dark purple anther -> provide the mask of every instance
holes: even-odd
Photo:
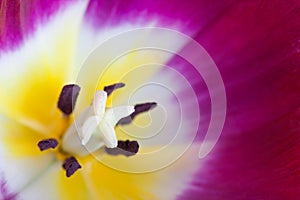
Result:
[[[63,166],[63,167],[66,171],[66,176],[69,177],[73,175],[77,170],[81,168],[80,164],[78,162],[75,157],[72,157],[68,158],[64,161]]]
[[[118,144],[119,145],[115,148],[106,148],[106,152],[111,155],[120,155],[131,156],[135,155],[138,151],[139,149],[139,145],[137,141],[130,141],[128,140],[124,141],[120,141],[119,139]]]
[[[156,107],[157,105],[157,103],[155,102],[151,102],[147,103],[139,104],[135,105],[135,111],[130,115],[126,117],[121,119],[120,121],[119,119],[118,125],[123,125],[131,123],[134,118],[139,114],[145,112],[146,112]]]
[[[69,115],[72,113],[75,106],[76,101],[80,90],[80,88],[78,85],[74,84],[70,84],[64,86],[60,94],[59,100],[58,103],[58,107],[64,114]]]
[[[58,143],[59,142],[55,139],[50,138],[52,139],[47,139],[43,140],[38,143],[38,146],[41,152],[42,151],[52,148],[53,149],[57,147]]]
[[[117,147],[129,152],[137,154],[135,153],[137,153],[139,149],[139,145],[137,141],[131,141],[128,140],[124,141],[118,141],[118,145]]]
[[[104,91],[107,92],[108,97],[114,90],[124,87],[126,85],[123,83],[117,83],[112,85],[106,86],[104,87]]]

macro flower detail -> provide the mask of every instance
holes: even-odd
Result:
[[[133,106],[121,106],[110,108],[106,108],[106,103],[108,95],[112,93],[114,90],[125,86],[125,83],[119,83],[109,86],[105,86],[104,90],[100,90],[96,92],[91,105],[86,108],[74,121],[66,130],[62,135],[61,146],[59,150],[60,154],[65,154],[66,157],[70,155],[72,156],[65,159],[62,166],[66,171],[66,176],[69,177],[82,167],[74,156],[79,156],[81,157],[86,156],[100,149],[101,147],[106,146],[106,151],[111,155],[116,155],[120,154],[128,156],[131,156],[137,153],[139,148],[137,141],[118,141],[116,133],[114,129],[120,120],[130,117],[134,118],[137,115],[143,112],[150,110],[152,105],[157,103],[146,103]],[[70,84],[63,87],[58,100],[58,107],[67,118],[74,110],[77,98],[79,94],[80,87],[75,84]],[[38,146],[42,152],[43,151],[51,148],[55,149],[59,142],[55,139],[51,138],[39,141]],[[135,107],[138,108],[135,113]],[[134,117],[130,115],[134,113]]]
[[[73,137],[77,137],[77,134],[79,134],[80,141],[82,145],[88,146],[88,143],[95,143],[90,140],[93,134],[99,141],[97,142],[101,145],[105,144],[109,148],[113,148],[117,147],[117,138],[115,133],[114,128],[118,121],[134,112],[134,106],[123,106],[112,108],[105,109],[105,105],[106,107],[107,93],[104,91],[97,91],[94,98],[92,105],[87,108],[82,114],[80,114],[73,124],[67,131],[63,138],[63,146],[66,151],[72,152],[80,154],[74,147],[75,146]],[[92,151],[96,150],[94,146]],[[76,131],[77,128],[80,131]],[[97,129],[99,131],[94,131]],[[71,141],[71,144],[68,143]]]
[[[299,138],[300,104],[300,23],[300,0],[242,0],[193,0],[189,1],[175,0],[68,0],[61,1],[44,0],[0,0],[0,200],[83,200],[115,199],[192,200],[242,200],[264,199],[269,200],[300,199],[300,142]]]

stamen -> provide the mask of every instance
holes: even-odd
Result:
[[[104,91],[107,92],[108,97],[114,90],[121,88],[125,86],[125,84],[120,82],[121,83],[116,83],[112,85],[106,86],[104,87]]]
[[[155,102],[150,102],[148,103],[138,104],[134,106],[135,111],[130,115],[126,117],[121,119],[120,121],[119,119],[118,125],[125,125],[131,123],[134,118],[139,114],[145,112],[146,112],[156,107],[157,105],[157,103]]]
[[[63,166],[63,167],[66,171],[66,176],[69,177],[73,175],[77,170],[81,168],[80,164],[78,162],[75,157],[72,157],[68,158],[64,161]]]
[[[52,139],[47,139],[43,140],[38,143],[38,146],[41,152],[42,151],[52,148],[53,149],[57,147],[58,143],[59,142],[55,139],[50,138]]]
[[[120,141],[119,139],[118,144],[119,145],[115,148],[105,148],[106,152],[111,155],[120,155],[131,156],[135,155],[138,151],[139,149],[139,145],[137,141],[130,141],[128,140],[124,141]]]
[[[58,103],[58,107],[64,114],[69,115],[72,113],[75,106],[76,101],[80,90],[80,88],[78,85],[74,84],[70,84],[64,86],[60,94],[59,100]]]

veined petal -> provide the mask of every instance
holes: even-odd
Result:
[[[196,175],[190,188],[177,199],[190,199],[195,200],[200,196],[206,199],[273,199],[297,199],[300,194],[299,188],[300,186],[299,180],[300,176],[299,170],[300,166],[300,147],[299,126],[300,114],[299,109],[297,111],[289,114],[271,123],[251,131],[236,135],[223,135],[211,155],[205,158],[206,162]]]
[[[67,1],[59,2],[61,1],[41,0],[34,0],[29,3],[24,1],[18,0],[3,0],[0,4],[0,48],[0,52],[2,53],[5,51],[13,50],[22,44],[27,38],[31,36],[34,31],[42,24],[49,20],[55,13],[69,5],[72,1]]]
[[[238,2],[219,19],[214,23],[205,31],[198,34],[196,40],[206,48],[218,66],[225,84],[228,100],[228,105],[227,120],[231,123],[227,124],[228,132],[235,133],[242,133],[250,129],[254,129],[279,118],[299,107],[300,97],[298,93],[300,86],[298,79],[300,73],[299,68],[300,57],[299,56],[299,1],[290,1],[287,5],[280,0],[276,0],[271,2],[262,2],[258,1],[248,2]],[[187,69],[180,70],[184,73]],[[253,13],[258,13],[254,16],[253,17]],[[191,50],[186,49],[188,53]]]
[[[249,2],[243,1],[236,3],[225,15],[213,24],[206,31],[199,34],[196,39],[210,52],[220,70],[226,87],[228,104],[227,120],[221,137],[212,155],[207,157],[208,165],[195,176],[194,186],[178,199],[197,199],[200,195],[205,199],[297,199],[299,195],[297,188],[299,184],[299,173],[295,171],[299,166],[299,122],[299,116],[298,112],[300,104],[299,93],[299,19],[299,1],[290,1],[287,5],[281,1],[253,1]],[[209,97],[205,92],[202,97],[204,102],[209,102]],[[187,68],[182,68],[180,72],[188,71]]]
[[[105,86],[120,82],[126,83],[126,87],[121,90],[116,91],[109,96],[107,105],[111,107],[114,96],[118,96],[116,103],[124,102],[124,98],[123,94],[131,93],[136,85],[141,85],[161,68],[155,67],[151,67],[157,63],[162,65],[166,63],[173,55],[162,50],[151,49],[153,46],[158,48],[169,49],[176,51],[185,45],[186,40],[179,40],[175,43],[171,40],[165,38],[172,37],[167,34],[161,34],[157,35],[157,32],[149,29],[142,33],[138,31],[132,34],[129,33],[124,35],[119,33],[129,30],[132,30],[137,27],[133,25],[114,27],[104,30],[95,31],[89,24],[84,24],[82,28],[75,58],[75,63],[81,63],[81,66],[76,73],[78,74],[77,81],[84,89],[82,91],[77,103],[77,115],[84,109],[85,105],[89,104],[96,90],[102,90]],[[87,58],[86,52],[91,52]],[[143,74],[142,69],[148,71]]]
[[[10,194],[18,194],[31,184],[37,179],[44,174],[47,168],[56,161],[54,154],[42,152],[39,149],[37,145],[40,140],[43,139],[43,136],[37,132],[24,126],[20,124],[14,120],[7,118],[3,116],[0,116],[0,169],[1,179],[2,175],[5,180],[7,189]]]
[[[113,26],[119,26],[123,24],[148,24],[149,21],[155,23],[151,25],[155,25],[162,27],[170,28],[185,32],[187,34],[195,34],[216,18],[232,4],[232,1],[211,3],[210,1],[188,1],[186,2],[178,0],[172,1],[172,3],[166,0],[157,1],[145,0],[130,0],[125,2],[118,0],[107,1],[103,0],[91,0],[88,6],[86,16],[87,20],[91,22],[95,28],[102,29]]]
[[[119,1],[103,1],[90,1],[87,10],[85,18],[83,22],[75,58],[75,63],[83,63],[82,69],[78,69],[78,78],[80,84],[84,86],[86,90],[83,95],[87,99],[81,99],[78,103],[83,110],[83,105],[91,99],[94,91],[116,82],[123,81],[128,78],[135,85],[140,85],[159,69],[150,67],[152,63],[166,64],[173,55],[171,53],[161,52],[166,49],[174,52],[178,51],[186,45],[187,41],[183,40],[179,40],[167,34],[159,34],[149,29],[147,33],[143,33],[126,37],[119,42],[114,39],[119,35],[135,29],[142,29],[146,27],[160,27],[167,28],[182,32],[190,36],[194,35],[211,20],[213,20],[219,13],[224,11],[231,4],[228,1],[225,5],[217,2],[215,7],[211,6],[213,11],[209,12],[206,7],[211,5],[208,1],[186,2],[176,1],[171,4],[167,1],[131,1],[127,2]],[[136,69],[142,65],[149,66],[146,73],[138,73]],[[124,93],[132,91],[132,85],[128,85],[121,91]],[[86,52],[92,52],[86,61]],[[207,12],[214,14],[207,17]],[[158,47],[156,49],[148,49],[152,47]],[[89,77],[89,80],[84,79],[83,77]],[[95,49],[100,46],[102,50]],[[109,106],[111,101],[112,97],[109,101]],[[179,7],[185,9],[177,9]],[[165,46],[160,50],[161,46]],[[119,96],[119,99],[123,98]]]
[[[12,51],[1,53],[0,60],[0,112],[45,134],[51,134],[57,126],[57,119],[60,119],[61,114],[56,107],[60,91],[63,86],[68,80],[68,75],[72,66],[72,59],[76,42],[79,25],[86,6],[85,2],[77,2],[72,5],[68,5],[68,9],[63,8],[58,10],[42,24],[38,24],[34,32],[23,41],[22,45]],[[64,27],[68,23],[68,28]]]

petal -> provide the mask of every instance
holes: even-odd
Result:
[[[55,154],[51,154],[51,150],[43,152],[39,151],[37,144],[42,135],[10,119],[1,116],[0,125],[0,169],[1,179],[5,178],[5,190],[7,191],[7,195],[15,194],[17,199],[31,200],[34,199],[44,199],[48,200],[55,199],[65,199],[68,197],[75,197],[72,199],[81,199],[88,194],[87,189],[80,173],[74,175],[71,180],[66,180],[65,172],[62,168],[62,162],[56,159]],[[78,193],[70,191],[74,189],[78,191]],[[1,184],[0,191],[2,192]]]
[[[49,153],[40,151],[37,145],[37,143],[44,137],[35,131],[24,126],[11,119],[1,116],[0,119],[0,172],[6,180],[6,186],[8,191],[13,194],[17,194],[24,189],[29,185],[36,179],[43,174],[45,169],[55,161],[54,154]]]
[[[95,28],[103,29],[103,27],[120,26],[123,24],[150,24],[153,26],[157,26],[175,29],[186,33],[187,34],[196,34],[200,29],[205,27],[209,22],[214,20],[221,13],[229,7],[232,3],[231,1],[223,2],[216,2],[212,3],[209,1],[191,1],[186,2],[178,0],[172,1],[172,3],[166,0],[157,1],[145,0],[131,0],[127,1],[113,0],[108,2],[104,0],[91,0],[88,6],[86,15],[87,21],[91,22]]]
[[[234,4],[232,8],[226,11],[224,15],[212,23],[209,28],[198,34],[195,38],[210,54],[219,70],[226,89],[227,108],[226,123],[223,133],[232,134],[240,134],[254,129],[281,117],[295,108],[299,107],[299,96],[297,92],[299,89],[299,82],[297,78],[299,74],[298,66],[299,58],[297,50],[299,34],[295,33],[294,28],[299,26],[298,21],[299,18],[297,10],[299,5],[296,1],[292,2],[288,5],[284,4],[280,1],[275,1],[274,4],[265,2],[255,1],[253,2],[241,2]],[[182,64],[181,58],[174,58],[169,64],[187,78],[197,93],[201,108],[204,125],[198,133],[205,132],[209,127],[208,123],[212,113],[219,113],[217,112],[211,112],[211,95],[219,92],[221,88],[216,84],[211,85],[215,87],[209,87],[208,83],[214,83],[214,78],[206,79],[202,78],[203,74],[211,74],[213,70],[206,70],[199,76],[190,64]],[[202,63],[202,57],[195,53],[194,49],[187,46],[178,54],[183,55],[183,54],[193,56],[198,63]],[[275,8],[279,9],[281,14],[277,14]],[[200,140],[203,138],[203,134],[198,134]],[[218,109],[216,111],[223,109],[217,105]],[[260,13],[254,17],[253,13]],[[284,105],[282,99],[287,100]],[[218,119],[214,122],[219,123]]]
[[[300,149],[299,126],[300,113],[298,108],[296,112],[290,113],[284,117],[271,123],[257,129],[241,134],[222,137],[211,155],[206,158],[207,161],[195,176],[192,186],[181,197],[181,199],[195,199],[200,196],[206,199],[293,199],[297,199],[300,193],[298,189],[300,186],[299,180],[300,174],[298,169],[300,168],[300,159],[299,161]]]
[[[282,1],[277,0],[270,2],[262,2],[258,1],[237,3],[221,18],[210,26],[206,31],[199,34],[196,39],[199,43],[203,45],[210,54],[219,68],[226,87],[228,102],[228,120],[230,128],[229,132],[234,133],[240,133],[254,129],[281,117],[290,112],[299,106],[299,96],[297,92],[300,86],[297,77],[299,77],[299,41],[299,31],[294,31],[299,29],[299,2],[292,1],[285,5]],[[253,13],[258,13],[254,17]]]
[[[89,185],[86,180],[88,178],[84,175],[89,168],[88,164],[87,164],[82,160],[78,160],[80,164],[82,164],[83,168],[79,170],[73,175],[69,178],[66,177],[65,173],[66,172],[62,170],[58,168],[58,169],[53,175],[56,179],[56,189],[57,189],[59,193],[58,192],[59,199],[72,199],[77,200],[88,199],[92,199],[92,194],[91,189]],[[58,170],[60,170],[58,174],[57,172]]]
[[[152,2],[148,1],[131,1],[127,2],[117,1],[90,1],[82,27],[80,34],[75,63],[83,63],[82,67],[79,71],[78,82],[85,87],[86,91],[83,95],[87,99],[81,99],[81,107],[89,101],[94,91],[98,89],[103,89],[105,86],[128,78],[137,85],[141,84],[157,71],[149,66],[146,73],[138,73],[136,69],[142,66],[151,65],[148,63],[159,63],[164,64],[173,56],[171,53],[163,52],[166,49],[174,52],[179,51],[188,42],[184,40],[179,40],[171,35],[156,32],[150,29],[146,32],[140,32],[115,39],[126,32],[147,27],[158,27],[171,28],[176,31],[181,30],[184,34],[192,35],[198,32],[201,23],[206,24],[207,20],[206,13],[208,9],[203,9],[203,6],[210,3],[204,2],[195,2],[191,3],[179,1],[171,4],[167,1]],[[209,13],[217,13],[228,6],[217,3],[216,9]],[[133,88],[127,85],[121,93],[131,92]],[[178,6],[186,9],[176,9]],[[88,58],[86,52],[91,53]],[[111,101],[113,97],[109,99],[109,106]],[[88,81],[85,77],[89,77]]]
[[[141,85],[160,69],[157,67],[152,67],[153,63],[159,63],[163,65],[165,63],[172,57],[172,54],[161,50],[151,49],[153,46],[159,49],[171,49],[175,51],[179,49],[184,45],[185,41],[179,40],[175,43],[170,40],[165,40],[171,35],[165,34],[159,34],[154,30],[150,29],[118,35],[123,28],[123,27],[109,29],[105,32],[99,31],[95,33],[95,30],[87,25],[84,25],[81,30],[80,40],[78,44],[78,49],[76,53],[76,59],[75,63],[83,63],[78,74],[77,80],[78,84],[84,88],[78,100],[78,107],[77,115],[80,113],[93,97],[96,90],[102,90],[106,86],[118,82],[123,82],[127,85],[122,90],[118,90],[109,96],[107,105],[111,107],[114,96],[118,96],[118,104],[125,102],[122,95],[126,93],[131,93],[135,89],[131,86]],[[116,35],[118,36],[110,40],[106,39]],[[87,58],[85,52],[91,52]],[[130,27],[129,29],[125,27],[124,30],[129,30],[134,27]],[[140,50],[135,51],[135,49],[143,48]],[[146,72],[140,72],[146,69]]]
[[[227,118],[222,135],[212,155],[205,158],[208,162],[204,169],[200,170],[194,181],[194,186],[183,195],[179,199],[198,199],[199,195],[206,199],[298,199],[299,193],[296,188],[300,186],[297,180],[300,174],[293,170],[299,168],[298,156],[299,140],[297,132],[299,125],[299,116],[290,113],[298,112],[299,108],[299,65],[299,31],[294,31],[299,29],[299,1],[292,1],[287,4],[280,1],[264,2],[260,1],[244,2],[237,3],[224,15],[204,32],[200,33],[196,39],[210,52],[221,72],[226,88],[228,104]],[[203,102],[209,102],[209,96],[203,92]],[[188,71],[186,67],[181,71]]]
[[[32,32],[36,30],[38,26],[48,20],[59,10],[69,5],[70,3],[69,1],[65,1],[61,2],[48,0],[39,0],[31,1],[30,3],[18,0],[2,0],[0,8],[0,16],[1,20],[0,25],[0,40],[1,52],[11,50],[17,48]]]
[[[105,145],[109,148],[113,148],[117,147],[118,142],[117,141],[116,132],[115,134],[114,126],[113,126],[109,123],[105,121],[102,121],[98,126],[101,133],[101,138],[102,136]]]
[[[40,140],[45,139],[40,133],[39,133],[25,126],[20,124],[14,120],[8,118],[3,116],[4,115],[0,115],[0,143],[1,141],[0,149],[0,153],[1,155],[5,155],[11,157],[21,158],[27,156],[36,156],[41,154],[41,153],[37,145]]]
[[[82,169],[85,176],[86,183],[89,187],[91,196],[91,199],[100,199],[98,198],[108,199],[173,199],[187,187],[196,169],[201,166],[197,157],[197,153],[198,147],[191,147],[187,152],[174,163],[168,163],[163,169],[157,170],[156,168],[152,168],[153,171],[146,173],[124,173],[125,168],[122,168],[129,159],[132,164],[136,166],[136,168],[142,168],[146,165],[151,165],[151,163],[147,163],[142,159],[136,159],[135,156],[129,158],[121,156],[116,157],[106,156],[102,157],[99,161],[94,161],[90,163],[89,168]],[[115,163],[119,163],[117,169],[106,166],[106,159],[114,160]],[[171,155],[164,154],[165,158],[169,157]],[[176,146],[172,149],[175,150]]]
[[[116,130],[119,140],[138,140],[140,145],[140,149],[143,153],[143,147],[147,146],[148,147],[159,145],[163,146],[181,144],[176,152],[179,157],[183,151],[191,144],[198,132],[200,117],[200,112],[198,103],[198,99],[188,80],[179,73],[170,67],[166,67],[165,69],[158,72],[154,76],[144,83],[142,87],[138,85],[135,86],[134,83],[128,82],[128,85],[132,84],[134,93],[130,93],[124,94],[126,100],[131,104],[138,104],[146,102],[157,102],[157,108],[141,114],[135,117],[131,124],[124,126],[118,126]],[[144,68],[140,69],[140,73],[147,73]],[[160,64],[157,68],[161,68]],[[175,152],[167,152],[172,154]],[[157,66],[153,65],[154,69]]]
[[[15,194],[19,196],[21,192],[25,190],[33,184],[35,184],[37,180],[45,174],[46,174],[47,170],[56,160],[54,155],[48,154],[49,155],[44,155],[32,157],[14,158],[0,157],[1,164],[0,165],[0,169],[6,179],[7,189],[9,192]]]
[[[175,71],[169,68],[164,71],[166,73],[159,73],[147,82],[144,87],[136,86],[134,95],[128,94],[130,103],[148,102],[157,101],[158,107],[146,113],[141,114],[135,118],[132,124],[125,126],[121,126],[116,129],[118,135],[118,139],[130,139],[138,140],[140,146],[139,151],[136,155],[131,157],[119,156],[110,156],[102,155],[98,156],[96,152],[93,154],[102,163],[109,168],[121,171],[125,174],[138,174],[138,176],[133,175],[131,179],[119,174],[118,182],[122,185],[116,188],[124,188],[125,192],[112,193],[110,199],[114,195],[124,194],[128,198],[142,199],[149,196],[153,199],[173,199],[182,192],[182,188],[188,187],[188,182],[192,179],[192,175],[186,175],[201,167],[198,162],[197,151],[200,145],[198,144],[193,147],[193,154],[183,154],[192,143],[198,128],[199,119],[199,115],[197,98],[190,87],[187,81]],[[173,171],[169,170],[171,166],[182,166]],[[143,180],[142,186],[128,185],[138,183]],[[180,94],[184,88],[188,97]],[[181,156],[186,158],[183,160],[179,160],[177,164],[175,162]],[[164,171],[160,174],[152,171]],[[124,186],[123,181],[127,183]],[[118,196],[114,198],[123,198]],[[197,164],[193,164],[194,160]]]
[[[26,200],[39,199],[51,200],[56,199],[73,199],[78,200],[86,198],[89,198],[89,190],[86,185],[83,176],[81,175],[81,171],[79,171],[70,178],[66,178],[65,172],[62,168],[62,162],[54,162],[51,166],[47,168],[44,174],[38,177],[30,184],[19,193],[18,194],[18,198]]]
[[[68,75],[72,65],[73,48],[76,43],[76,35],[80,24],[80,20],[85,9],[85,2],[79,2],[69,6],[68,9],[58,9],[45,23],[39,24],[30,37],[26,38],[22,45],[13,51],[9,51],[1,54],[0,61],[0,112],[16,120],[33,128],[42,133],[47,134],[52,133],[57,125],[57,120],[62,116],[56,107],[60,91],[62,87],[68,80]],[[68,29],[65,28],[65,24],[68,24]]]
[[[119,107],[108,108],[105,113],[104,120],[110,124],[113,127],[117,124],[119,120],[123,118],[128,116],[134,112],[134,106],[117,106]]]

